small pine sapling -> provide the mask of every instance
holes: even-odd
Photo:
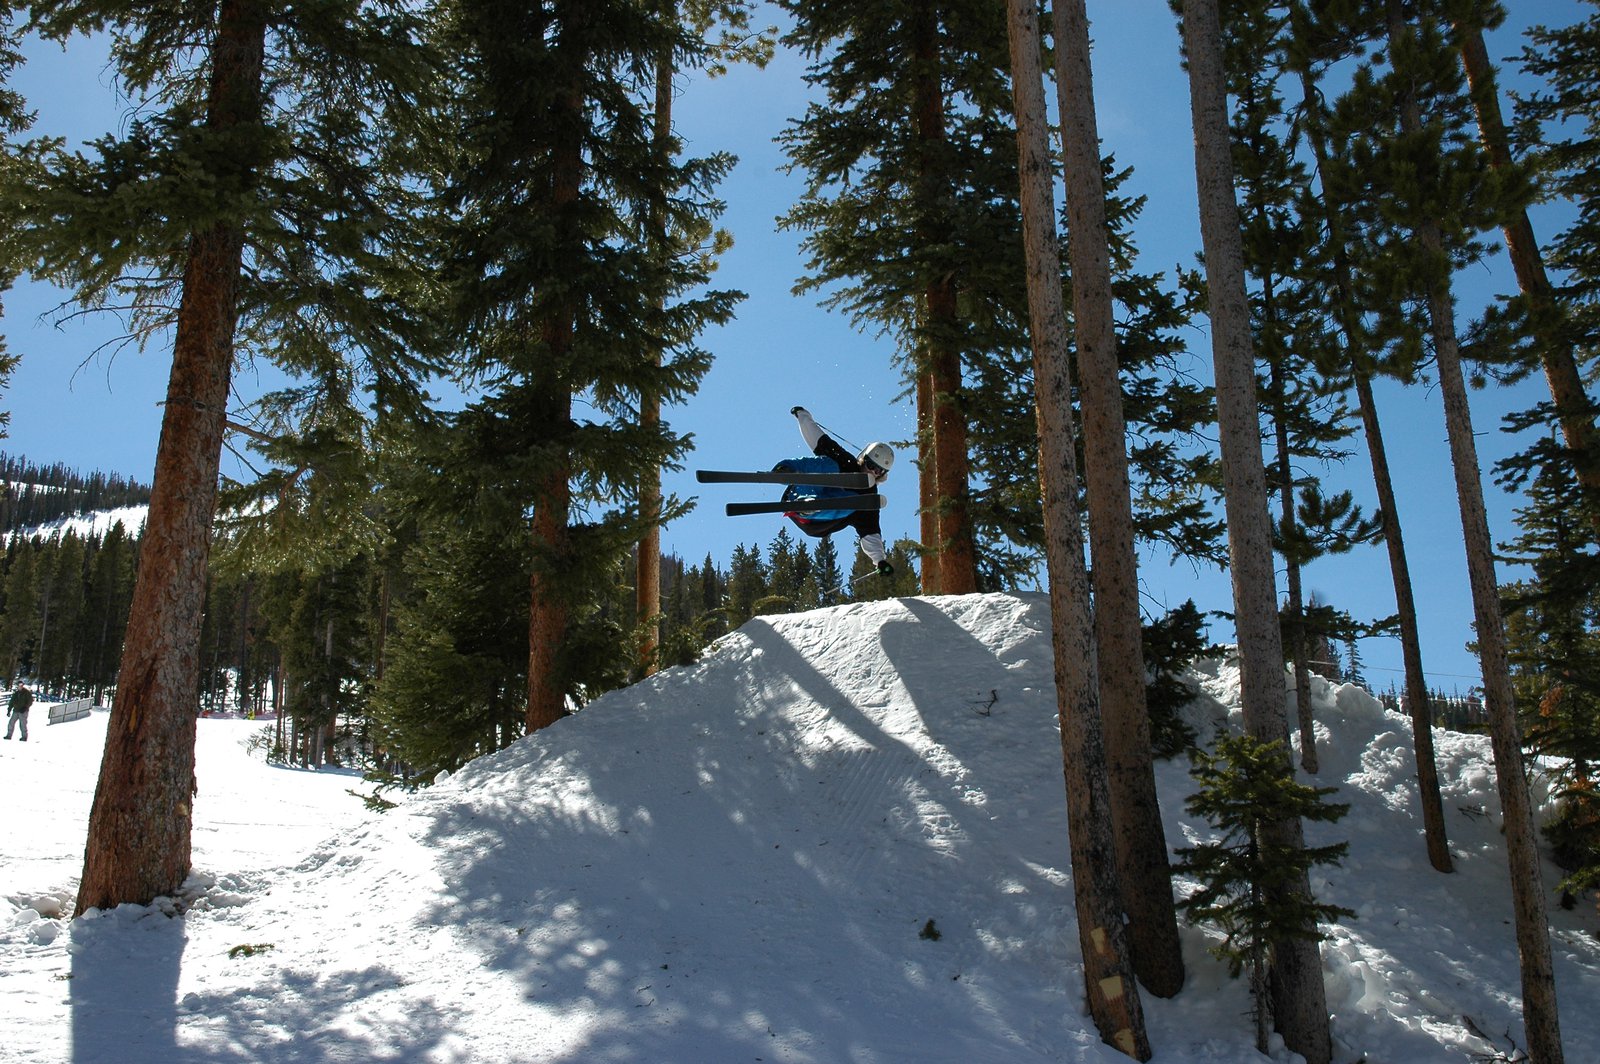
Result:
[[[1189,812],[1203,816],[1223,834],[1218,841],[1177,850],[1177,871],[1198,877],[1201,888],[1178,905],[1191,920],[1220,927],[1225,937],[1211,952],[1228,963],[1232,978],[1249,971],[1258,1050],[1266,1053],[1271,1005],[1267,979],[1268,959],[1275,948],[1296,938],[1323,939],[1317,923],[1356,915],[1352,911],[1285,889],[1302,880],[1313,865],[1339,863],[1349,844],[1291,849],[1275,841],[1267,827],[1290,818],[1334,822],[1348,812],[1348,804],[1327,804],[1322,800],[1337,788],[1316,788],[1295,782],[1287,747],[1280,741],[1265,742],[1248,735],[1219,738],[1214,755],[1195,750],[1192,773],[1201,789],[1185,801]]]
[[[1191,599],[1142,628],[1143,656],[1147,674],[1146,697],[1151,729],[1152,750],[1157,757],[1170,758],[1195,746],[1197,734],[1180,716],[1181,709],[1195,699],[1195,692],[1182,675],[1187,666],[1213,649],[1205,636],[1205,617]]]

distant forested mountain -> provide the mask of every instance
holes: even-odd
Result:
[[[33,462],[23,456],[0,453],[0,534],[35,527],[62,517],[148,504],[151,487],[115,473],[108,474],[97,471],[84,475],[59,463],[47,465]]]

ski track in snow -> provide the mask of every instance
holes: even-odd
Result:
[[[43,705],[33,715],[35,743],[0,743],[0,786],[10,815],[0,853],[0,987],[11,1021],[0,1062],[151,1062],[557,1061],[989,1064],[1126,1059],[1101,1043],[1083,1009],[1046,600],[1036,594],[901,599],[756,620],[719,641],[697,665],[664,671],[373,815],[349,791],[371,789],[351,773],[273,768],[244,748],[263,723],[200,720],[194,867],[182,905],[124,906],[67,923],[107,714],[47,729]],[[1314,873],[1313,890],[1360,917],[1331,927],[1322,954],[1340,1064],[1457,1064],[1502,1049],[1469,1033],[1464,1016],[1492,1037],[1520,1037],[1518,972],[1488,742],[1482,737],[1435,732],[1456,875],[1430,871],[1416,814],[1409,724],[1357,689],[1314,681],[1323,784],[1352,809],[1337,825],[1307,825],[1309,842],[1350,841],[1345,865]],[[1174,1000],[1143,999],[1158,1062],[1224,1064],[1254,1059],[1245,987],[1208,954],[1209,932],[1183,928],[1188,984]],[[1600,1061],[1600,962],[1594,909],[1551,910],[1567,1060]],[[1191,720],[1205,732],[1239,725],[1237,668],[1211,661],[1196,670]],[[1192,786],[1182,761],[1157,765],[1169,847],[1210,837],[1182,808]],[[1299,1060],[1275,1042],[1272,1060]]]

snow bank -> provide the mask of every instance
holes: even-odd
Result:
[[[50,788],[70,801],[29,806],[50,827],[3,863],[0,987],[19,1022],[9,1052],[24,1060],[211,1061],[359,1060],[940,1062],[1123,1061],[1094,1034],[1082,1001],[1045,599],[1027,594],[902,599],[751,621],[690,667],[667,670],[460,772],[383,815],[367,813],[338,777],[270,768],[245,757],[243,722],[203,720],[196,869],[177,918],[131,905],[62,927],[59,915],[77,870],[57,851],[80,847],[95,758],[87,748],[62,758]],[[1352,812],[1338,825],[1314,825],[1313,841],[1349,839],[1349,861],[1318,876],[1313,889],[1361,916],[1331,929],[1323,953],[1338,1061],[1455,1063],[1498,1048],[1472,1032],[1519,1034],[1518,975],[1486,740],[1438,734],[1456,875],[1429,870],[1413,805],[1408,723],[1358,690],[1320,685],[1316,692],[1322,785],[1337,786]],[[1184,929],[1188,984],[1174,1000],[1144,999],[1156,1059],[1177,1064],[1229,1064],[1253,1058],[1244,987],[1207,954],[1208,933]],[[1587,1005],[1600,991],[1594,912],[1557,913],[1553,930],[1569,1060],[1600,1059],[1600,1022]],[[1237,669],[1211,662],[1197,671],[1193,718],[1221,728],[1237,718]],[[1157,771],[1169,845],[1210,837],[1183,812],[1188,766],[1167,761]],[[17,777],[20,751],[0,748],[0,781]]]

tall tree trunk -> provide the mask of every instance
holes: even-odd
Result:
[[[1427,304],[1464,534],[1479,653],[1507,847],[1522,984],[1524,1019],[1530,1059],[1538,1064],[1561,1064],[1563,1059],[1542,874],[1512,686],[1493,553],[1466,388],[1455,331],[1453,297],[1450,290],[1448,258],[1438,224],[1429,218],[1417,227],[1415,237],[1436,267],[1428,283]],[[1386,0],[1390,46],[1401,88],[1400,117],[1402,131],[1413,136],[1422,130],[1421,110],[1407,72],[1402,67],[1409,30],[1400,0]]]
[[[239,640],[237,664],[238,688],[236,692],[238,708],[241,715],[246,715],[248,707],[248,692],[250,676],[249,659],[250,640],[249,635],[249,617],[253,579],[247,578],[243,585],[239,608],[238,631]]]
[[[924,595],[941,594],[940,572],[942,564],[937,519],[937,473],[933,441],[933,393],[931,372],[919,368],[916,381],[918,467],[919,471],[919,532],[923,549],[922,559],[921,590]]]
[[[1100,710],[1103,721],[1117,860],[1139,979],[1152,994],[1170,998],[1183,987],[1184,968],[1152,758],[1125,426],[1114,319],[1103,178],[1093,92],[1088,26],[1084,0],[1055,0],[1054,11],[1055,52],[1069,228],[1068,243],[1082,408]]]
[[[565,690],[559,667],[559,651],[567,636],[569,610],[550,574],[550,568],[560,564],[569,548],[570,486],[570,460],[563,457],[546,475],[537,492],[532,527],[534,562],[530,585],[528,700],[524,723],[529,734],[553,723],[565,714]],[[554,151],[551,209],[559,224],[579,198],[582,176],[581,144],[577,131],[581,128],[583,99],[574,88],[563,94],[558,106],[563,115]],[[545,446],[564,455],[570,436],[572,395],[562,373],[552,374],[537,418],[551,436]],[[569,306],[557,305],[542,326],[542,337],[552,365],[561,366],[567,359],[574,340],[576,311]]]
[[[966,417],[961,403],[962,387],[961,357],[954,338],[961,332],[955,278],[947,276],[930,279],[923,294],[932,415],[940,589],[943,594],[964,594],[976,592],[976,552],[969,509],[969,465]],[[915,6],[914,24],[913,124],[919,148],[917,186],[921,217],[928,220],[938,219],[950,194],[939,158],[946,137],[937,9],[932,3]],[[918,237],[926,247],[949,242],[942,225],[926,220]]]
[[[1301,566],[1291,547],[1285,559],[1288,606],[1289,655],[1293,670],[1295,703],[1301,739],[1301,765],[1306,773],[1315,774],[1319,769],[1311,703],[1309,657]],[[1286,418],[1274,418],[1274,435],[1284,538],[1292,543],[1297,528],[1295,483],[1292,470]],[[1270,387],[1276,409],[1283,410],[1287,404],[1286,389],[1281,366],[1273,359],[1270,371]]]
[[[1123,916],[1096,680],[1096,650],[1079,510],[1068,354],[1040,56],[1038,0],[1007,0],[1008,30],[1018,128],[1019,172],[1036,395],[1055,680],[1068,806],[1072,875],[1089,1010],[1103,1040],[1136,1060],[1148,1060],[1151,1054]]]
[[[651,465],[642,472],[638,500],[641,515],[647,523],[637,548],[636,583],[636,614],[642,635],[639,648],[640,666],[647,676],[659,667],[661,595],[659,515],[662,503],[661,470],[659,465]],[[660,158],[665,159],[670,153],[674,65],[670,49],[656,58],[653,145]],[[659,428],[661,417],[660,395],[652,387],[645,387],[640,394],[640,423],[647,431]],[[651,235],[658,255],[668,255],[665,209],[658,198],[652,206]],[[677,20],[677,0],[662,0],[662,8],[670,24]],[[652,364],[658,368],[663,362],[660,348],[652,352]]]
[[[1575,471],[1595,523],[1600,521],[1600,446],[1591,412],[1592,404],[1583,384],[1571,345],[1560,326],[1562,316],[1526,209],[1507,216],[1502,231],[1519,289],[1529,303],[1544,372],[1567,450],[1572,456]],[[1500,108],[1496,79],[1479,26],[1458,18],[1453,24],[1460,41],[1460,49],[1478,119],[1480,138],[1494,169],[1510,169],[1512,162],[1509,139]]]
[[[1432,732],[1431,708],[1422,663],[1417,613],[1398,510],[1383,437],[1369,375],[1357,369],[1353,379],[1373,471],[1396,598],[1404,672],[1404,696],[1414,735],[1414,749],[1426,846],[1431,866],[1445,874],[1453,871],[1445,827]]]
[[[1339,191],[1328,186],[1330,158],[1322,123],[1318,93],[1309,66],[1299,69],[1303,102],[1309,120],[1304,123],[1317,171],[1325,176],[1321,196],[1334,273],[1335,317],[1344,339],[1373,476],[1396,601],[1404,674],[1403,685],[1406,708],[1413,726],[1413,742],[1426,847],[1432,867],[1446,874],[1453,870],[1444,821],[1433,742],[1431,713],[1420,646],[1420,630],[1401,524],[1380,421],[1372,389],[1370,370],[1366,366],[1354,297],[1353,272],[1349,262]],[[1296,5],[1297,17],[1304,15],[1304,8]]]
[[[1283,659],[1273,568],[1273,552],[1260,441],[1240,223],[1235,194],[1217,0],[1184,0],[1182,24],[1190,85],[1199,208],[1207,278],[1230,556],[1246,730],[1260,740],[1288,743]],[[1331,1043],[1318,944],[1314,939],[1298,937],[1274,945],[1272,963],[1273,1004],[1276,1024],[1288,1047],[1306,1057],[1309,1064],[1329,1064]],[[1275,844],[1300,849],[1304,846],[1300,819],[1292,817],[1263,828]],[[1309,881],[1303,873],[1287,893],[1310,896]]]
[[[142,904],[179,888],[190,869],[195,730],[199,682],[197,653],[237,312],[236,297],[245,235],[239,223],[221,221],[191,236],[184,269],[173,356],[144,537],[117,688],[90,822],[76,911],[128,902]],[[212,55],[206,125],[215,131],[259,123],[266,23],[264,6],[256,0],[229,0],[221,5]],[[229,161],[246,171],[236,176],[253,181],[245,163]]]

